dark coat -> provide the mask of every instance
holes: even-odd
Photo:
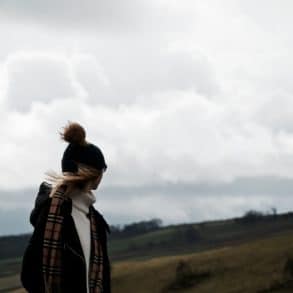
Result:
[[[30,223],[34,226],[34,230],[23,256],[21,270],[20,279],[23,286],[29,293],[45,293],[42,275],[42,241],[47,217],[52,198],[48,196],[52,188],[50,184],[42,182],[35,202],[35,206],[30,215]],[[62,288],[62,293],[86,293],[86,265],[82,248],[79,238],[71,213],[72,205],[72,201],[65,201],[61,207],[64,218],[62,233],[63,253]],[[104,257],[104,272],[103,277],[104,289],[104,293],[111,293],[111,278],[110,274],[111,270],[107,247],[107,232],[110,233],[110,227],[101,214],[95,209],[94,209],[98,222],[97,228],[100,235]]]

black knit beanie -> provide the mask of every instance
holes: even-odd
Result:
[[[81,163],[89,166],[94,168],[98,170],[107,170],[107,165],[105,161],[104,156],[102,152],[99,147],[93,144],[86,141],[86,133],[84,128],[79,124],[75,122],[70,122],[65,128],[64,126],[64,130],[60,135],[63,140],[69,143],[67,147],[64,152],[61,163],[62,167],[62,172],[77,172],[78,168],[77,163]]]

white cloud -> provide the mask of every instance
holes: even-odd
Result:
[[[107,58],[92,55],[88,55],[86,59],[82,58],[75,66],[76,73],[80,83],[86,91],[91,102],[116,107],[121,104],[130,104],[134,103],[143,104],[160,103],[160,101],[153,101],[154,94],[175,91],[179,90],[184,91],[193,90],[209,97],[218,92],[218,86],[213,78],[212,73],[207,61],[200,53],[196,58],[187,52],[181,51],[173,51],[167,48],[153,47],[157,52],[149,54],[148,50],[143,48],[139,51],[131,50],[128,52],[119,52],[114,59],[111,55]],[[99,58],[102,64],[98,63]]]
[[[290,29],[291,18],[288,13],[292,5],[287,1],[277,7],[272,1],[266,2],[267,14],[263,16],[260,4],[252,5],[252,1],[227,1],[223,4],[212,1],[136,1],[116,2],[70,1],[71,10],[66,9],[70,3],[66,0],[44,3],[31,0],[25,4],[14,1],[5,1],[0,4],[3,24],[0,29],[4,41],[0,49],[0,124],[1,145],[0,188],[9,189],[16,184],[20,188],[34,186],[42,180],[44,172],[49,169],[60,170],[60,160],[65,147],[59,140],[57,131],[69,120],[78,121],[86,127],[89,140],[101,147],[108,162],[109,168],[103,182],[107,186],[138,186],[163,182],[200,182],[204,184],[221,181],[230,182],[237,177],[265,175],[291,177],[293,168],[292,153],[292,121],[290,112],[292,89],[291,76],[293,40]],[[189,217],[183,207],[178,218],[185,219]],[[276,29],[272,28],[272,23],[278,23]]]
[[[66,59],[42,53],[16,53],[9,55],[4,65],[7,72],[7,88],[6,97],[7,103],[12,109],[16,109],[19,111],[29,111],[32,102],[36,101],[40,101],[47,103],[55,99],[73,98],[77,95],[81,96],[79,93],[80,90],[77,83],[74,82],[74,77],[71,70],[70,65]]]

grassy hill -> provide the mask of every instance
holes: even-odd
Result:
[[[239,292],[247,293],[284,292],[293,292],[292,277],[290,272],[293,268],[289,260],[293,258],[293,231],[273,236],[260,240],[256,240],[241,244],[214,249],[203,252],[153,258],[145,261],[123,261],[115,263],[113,269],[113,291],[121,293],[132,292],[138,292],[142,293],[147,292],[175,292],[179,290],[169,288],[179,286],[181,292],[211,293],[212,292],[226,293]],[[185,266],[185,273],[183,272],[180,277],[179,273],[176,274],[176,270],[180,265],[181,261],[181,268]]]
[[[285,232],[259,240],[253,240],[245,243],[213,249],[197,253],[182,254],[174,256],[164,256],[152,258],[145,260],[117,261],[112,264],[112,280],[113,292],[122,293],[130,292],[139,293],[165,293],[169,292],[224,293],[264,293],[271,292],[280,293],[293,292],[292,276],[293,266],[293,231],[291,232]],[[14,274],[0,279],[0,286],[8,288],[10,286],[16,288],[17,275]],[[25,291],[20,290],[14,291],[3,290],[2,292],[16,292],[20,293]]]
[[[135,259],[146,259],[150,257],[168,255],[175,255],[184,253],[204,251],[208,249],[247,242],[256,239],[260,239],[267,236],[275,235],[281,232],[288,231],[293,231],[293,213],[289,213],[273,216],[272,215],[259,217],[243,218],[237,218],[219,221],[212,221],[199,223],[175,225],[164,227],[154,231],[131,237],[123,237],[119,238],[114,235],[110,237],[109,246],[109,253],[112,261]]]
[[[293,216],[291,212],[286,214],[257,217],[245,217],[225,220],[167,226],[145,233],[129,236],[114,233],[109,235],[109,254],[112,266],[113,292],[176,292],[175,288],[179,286],[181,292],[256,292],[260,293],[271,292],[293,292],[291,282],[290,267],[293,273],[293,265],[290,261],[293,256]],[[0,250],[3,256],[9,256],[0,260],[0,292],[9,292],[20,287],[19,278],[19,273],[22,251],[16,246],[9,246],[10,241],[16,241],[17,236],[0,238]],[[24,235],[20,235],[20,243],[24,244]],[[283,271],[287,261],[287,272]],[[184,284],[192,287],[183,289]]]

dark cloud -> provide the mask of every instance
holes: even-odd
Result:
[[[114,33],[119,33],[123,32],[128,33],[142,31],[147,31],[153,33],[163,30],[172,31],[182,30],[182,26],[189,28],[186,14],[184,20],[176,7],[168,7],[167,3],[163,1],[145,0],[140,1],[132,0],[126,0],[122,1],[114,0],[103,1],[99,0],[95,1],[89,0],[79,1],[81,0],[55,0],[48,2],[42,2],[35,0],[29,0],[24,2],[15,0],[5,0],[0,2],[0,12],[3,18],[21,22],[25,21],[31,23],[48,26],[53,29],[54,28],[82,30],[85,28],[90,31]],[[188,19],[192,20],[192,15],[189,15]],[[190,10],[186,9],[187,13]]]
[[[138,2],[134,0],[118,1],[113,0],[107,1],[95,1],[87,0],[83,1],[77,0],[64,0],[58,1],[54,0],[49,2],[42,2],[34,0],[30,0],[25,2],[14,0],[10,1],[2,1],[0,5],[2,15],[12,17],[19,17],[25,20],[41,23],[47,23],[55,26],[56,25],[65,24],[76,28],[84,26],[82,25],[94,26],[98,29],[102,29],[114,27],[118,29],[124,26],[128,28],[135,24],[140,14],[144,9],[144,5],[138,4]]]
[[[10,210],[0,208],[0,235],[10,235],[26,233],[32,232],[33,228],[29,222],[29,216],[30,210],[22,208],[14,209],[8,209]]]
[[[228,183],[222,182],[210,182],[194,183],[190,182],[168,183],[141,185],[136,187],[132,186],[109,186],[103,188],[103,193],[107,198],[110,197],[117,198],[129,195],[135,196],[151,194],[155,193],[170,197],[174,196],[178,198],[181,196],[188,197],[193,196],[197,197],[204,196],[204,197],[209,196],[237,195],[254,196],[255,194],[260,195],[284,196],[288,196],[292,194],[293,186],[293,179],[273,176],[257,176],[255,177],[239,177]]]
[[[276,207],[279,212],[289,211],[293,203],[291,196],[293,185],[293,180],[288,178],[263,176],[256,178],[249,177],[236,179],[229,183],[201,183],[197,184],[187,183],[182,183],[173,184],[169,183],[153,184],[138,186],[100,186],[99,190],[95,191],[97,199],[95,206],[105,217],[112,224],[121,225],[135,221],[151,219],[151,218],[158,217],[162,219],[165,225],[173,223],[186,222],[192,222],[241,216],[249,209],[255,209],[263,211],[268,211],[271,207]],[[33,230],[29,223],[29,214],[33,206],[34,200],[37,193],[37,188],[33,189],[8,191],[0,191],[1,205],[3,208],[0,212],[0,234],[10,234],[26,232]]]

